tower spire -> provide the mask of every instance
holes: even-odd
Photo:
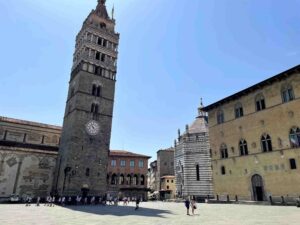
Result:
[[[198,117],[203,117],[207,114],[203,111],[204,105],[203,104],[203,100],[201,97],[200,102],[200,107],[198,109]]]
[[[115,11],[114,6],[113,4],[112,13],[112,19],[114,19],[114,9]]]
[[[109,18],[105,4],[106,0],[98,0],[98,4],[96,8],[96,12],[98,16],[103,17],[101,18],[109,19]]]

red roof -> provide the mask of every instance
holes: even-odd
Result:
[[[110,150],[110,156],[115,156],[130,157],[137,157],[152,158],[149,156],[144,155],[131,152],[122,150]]]

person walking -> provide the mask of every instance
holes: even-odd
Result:
[[[197,210],[196,202],[194,198],[192,198],[191,203],[192,213],[194,216],[194,212],[196,208]]]
[[[189,214],[190,202],[189,198],[186,198],[185,203],[184,201],[185,205],[185,206],[187,210],[187,215],[191,215]]]
[[[64,195],[61,199],[61,205],[64,206],[65,206],[65,199]]]
[[[136,206],[135,210],[138,210],[139,209],[140,199],[141,198],[136,198]]]
[[[40,197],[38,195],[37,199],[36,206],[40,206]]]

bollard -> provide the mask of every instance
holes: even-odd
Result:
[[[238,202],[238,197],[239,196],[235,195],[235,201]]]
[[[272,196],[269,196],[270,204],[273,205],[273,203]]]
[[[300,195],[297,201],[297,206],[299,209],[300,206]]]
[[[285,203],[284,198],[285,197],[281,196],[281,202],[283,206]]]
[[[228,194],[227,196],[227,202],[229,202],[230,201],[229,196]]]
[[[217,195],[217,201],[219,201],[219,195]]]

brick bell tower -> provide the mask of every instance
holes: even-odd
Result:
[[[113,17],[114,8],[110,19],[105,4],[105,0],[98,0],[97,8],[89,14],[76,38],[76,43],[70,80],[61,139],[56,171],[56,176],[53,189],[61,195],[103,195],[106,191],[107,164],[110,145],[111,131],[117,67],[117,62],[119,34],[115,32],[115,21]]]

